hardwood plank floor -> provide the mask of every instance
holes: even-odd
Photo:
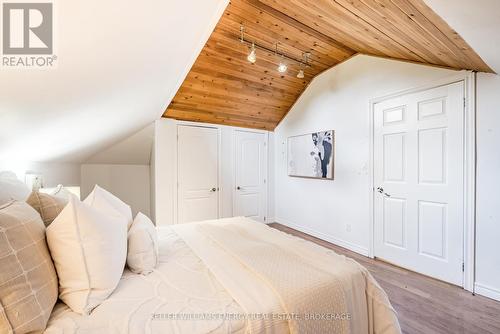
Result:
[[[327,242],[277,223],[268,224],[274,228],[316,243],[352,258],[368,269],[387,293],[392,304],[398,313],[398,317],[404,334],[500,334],[500,303],[485,297],[474,295],[463,289],[435,279],[397,267],[379,260],[371,259]]]

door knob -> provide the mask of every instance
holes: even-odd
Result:
[[[239,186],[236,187],[237,190],[241,190],[241,187]]]
[[[383,194],[387,197],[391,197],[391,195],[383,191],[385,190],[381,187],[378,187],[377,190],[379,193]]]
[[[214,192],[216,191],[216,188],[213,188],[209,191]]]

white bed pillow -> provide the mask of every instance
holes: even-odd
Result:
[[[31,192],[27,185],[18,179],[16,175],[12,172],[6,171],[2,171],[0,174],[0,205],[12,201],[10,200],[24,201],[27,199]]]
[[[133,219],[132,214],[131,207],[109,192],[102,188],[97,185],[96,184],[93,190],[87,197],[83,202],[93,207],[106,212],[113,209],[117,211],[126,218],[127,222],[127,229],[129,229],[132,223]]]
[[[158,240],[156,228],[148,217],[139,212],[136,216],[128,233],[128,245],[127,264],[132,272],[145,275],[151,273],[158,264]]]
[[[54,188],[52,192],[51,190],[51,195],[68,200],[71,194],[71,192],[61,184],[58,184],[55,189]]]
[[[59,298],[75,312],[81,314],[88,314],[105,300],[116,288],[123,273],[127,254],[127,236],[126,219],[116,212],[110,211],[106,213],[80,201],[72,194],[68,204],[48,227],[46,231],[47,241],[59,280]]]

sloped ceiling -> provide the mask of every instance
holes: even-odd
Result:
[[[145,0],[137,2],[130,2],[115,0],[65,0],[55,2],[55,48],[58,59],[57,68],[48,70],[0,70],[0,161],[61,161],[80,162],[159,118],[182,82],[210,34],[227,4],[227,0],[187,0],[179,1]]]
[[[313,78],[323,71],[359,53],[457,69],[467,69],[488,72],[493,71],[456,32],[421,0],[231,0],[229,5],[182,85],[165,112],[164,117],[272,130],[286,114]],[[281,59],[272,52],[257,49],[257,63],[252,64],[247,61],[248,45],[239,41],[240,24],[245,26],[246,40],[253,41],[270,51],[278,41],[281,52],[294,59],[301,59],[303,52],[311,52],[311,67],[306,68],[305,79],[295,78],[300,66],[292,61],[288,61],[289,68],[286,74],[280,74],[276,69]]]
[[[425,0],[425,3],[435,11],[439,15],[465,39],[469,44],[496,73],[500,73],[500,1],[496,0],[454,0],[452,6],[448,0]]]
[[[92,164],[115,164],[138,165],[149,165],[151,160],[151,155],[154,138],[154,123],[150,123],[149,125],[121,141],[95,154],[85,161],[85,163]]]
[[[56,51],[59,58],[58,68],[46,71],[26,70],[0,70],[0,161],[47,161],[68,162],[99,161],[104,156],[96,153],[125,138],[161,116],[175,95],[174,104],[183,100],[183,106],[176,115],[169,113],[177,109],[169,108],[165,116],[209,122],[271,129],[284,115],[315,74],[349,57],[355,45],[343,45],[336,40],[343,32],[328,33],[323,13],[313,14],[314,20],[303,23],[301,16],[308,14],[307,8],[296,13],[284,13],[278,6],[284,3],[299,5],[303,0],[277,1],[244,1],[253,18],[240,17],[248,11],[233,14],[229,6],[224,17],[233,15],[232,23],[217,28],[218,35],[227,36],[221,41],[214,40],[214,32],[195,64],[196,59],[227,5],[228,0],[195,0],[173,1],[145,0],[131,5],[118,0],[56,1]],[[449,0],[424,0],[426,4],[461,35],[451,33],[450,41],[458,41],[467,49],[460,35],[466,40],[496,72],[500,72],[500,21],[498,17],[500,2],[496,0],[455,0],[451,6]],[[292,63],[287,76],[276,75],[277,60],[272,55],[259,52],[257,64],[249,65],[245,59],[248,50],[236,41],[240,22],[245,23],[249,37],[270,45],[278,39],[287,54],[300,57],[302,51],[313,51],[312,66],[306,70],[306,81],[295,80],[296,68]],[[400,0],[345,0],[344,6],[380,6],[379,11]],[[489,71],[485,64],[472,55],[475,60],[468,61],[459,67]],[[315,11],[326,4],[337,5],[340,1],[310,1]],[[424,24],[411,15],[402,14],[406,25]],[[368,31],[361,29],[356,36],[367,43]],[[400,2],[422,6],[421,0]],[[413,31],[403,38],[418,38]],[[429,48],[442,43],[433,39]],[[379,13],[377,20],[390,17]],[[365,20],[355,15],[352,22]],[[188,76],[181,89],[177,92],[188,72]],[[194,78],[197,71],[204,75]],[[446,27],[440,20],[440,29]],[[340,19],[336,13],[334,23]]]

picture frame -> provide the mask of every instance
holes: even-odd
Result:
[[[315,179],[334,180],[335,148],[335,130],[326,130],[306,134],[288,137],[287,142],[287,166],[288,176],[292,177],[311,178]]]

